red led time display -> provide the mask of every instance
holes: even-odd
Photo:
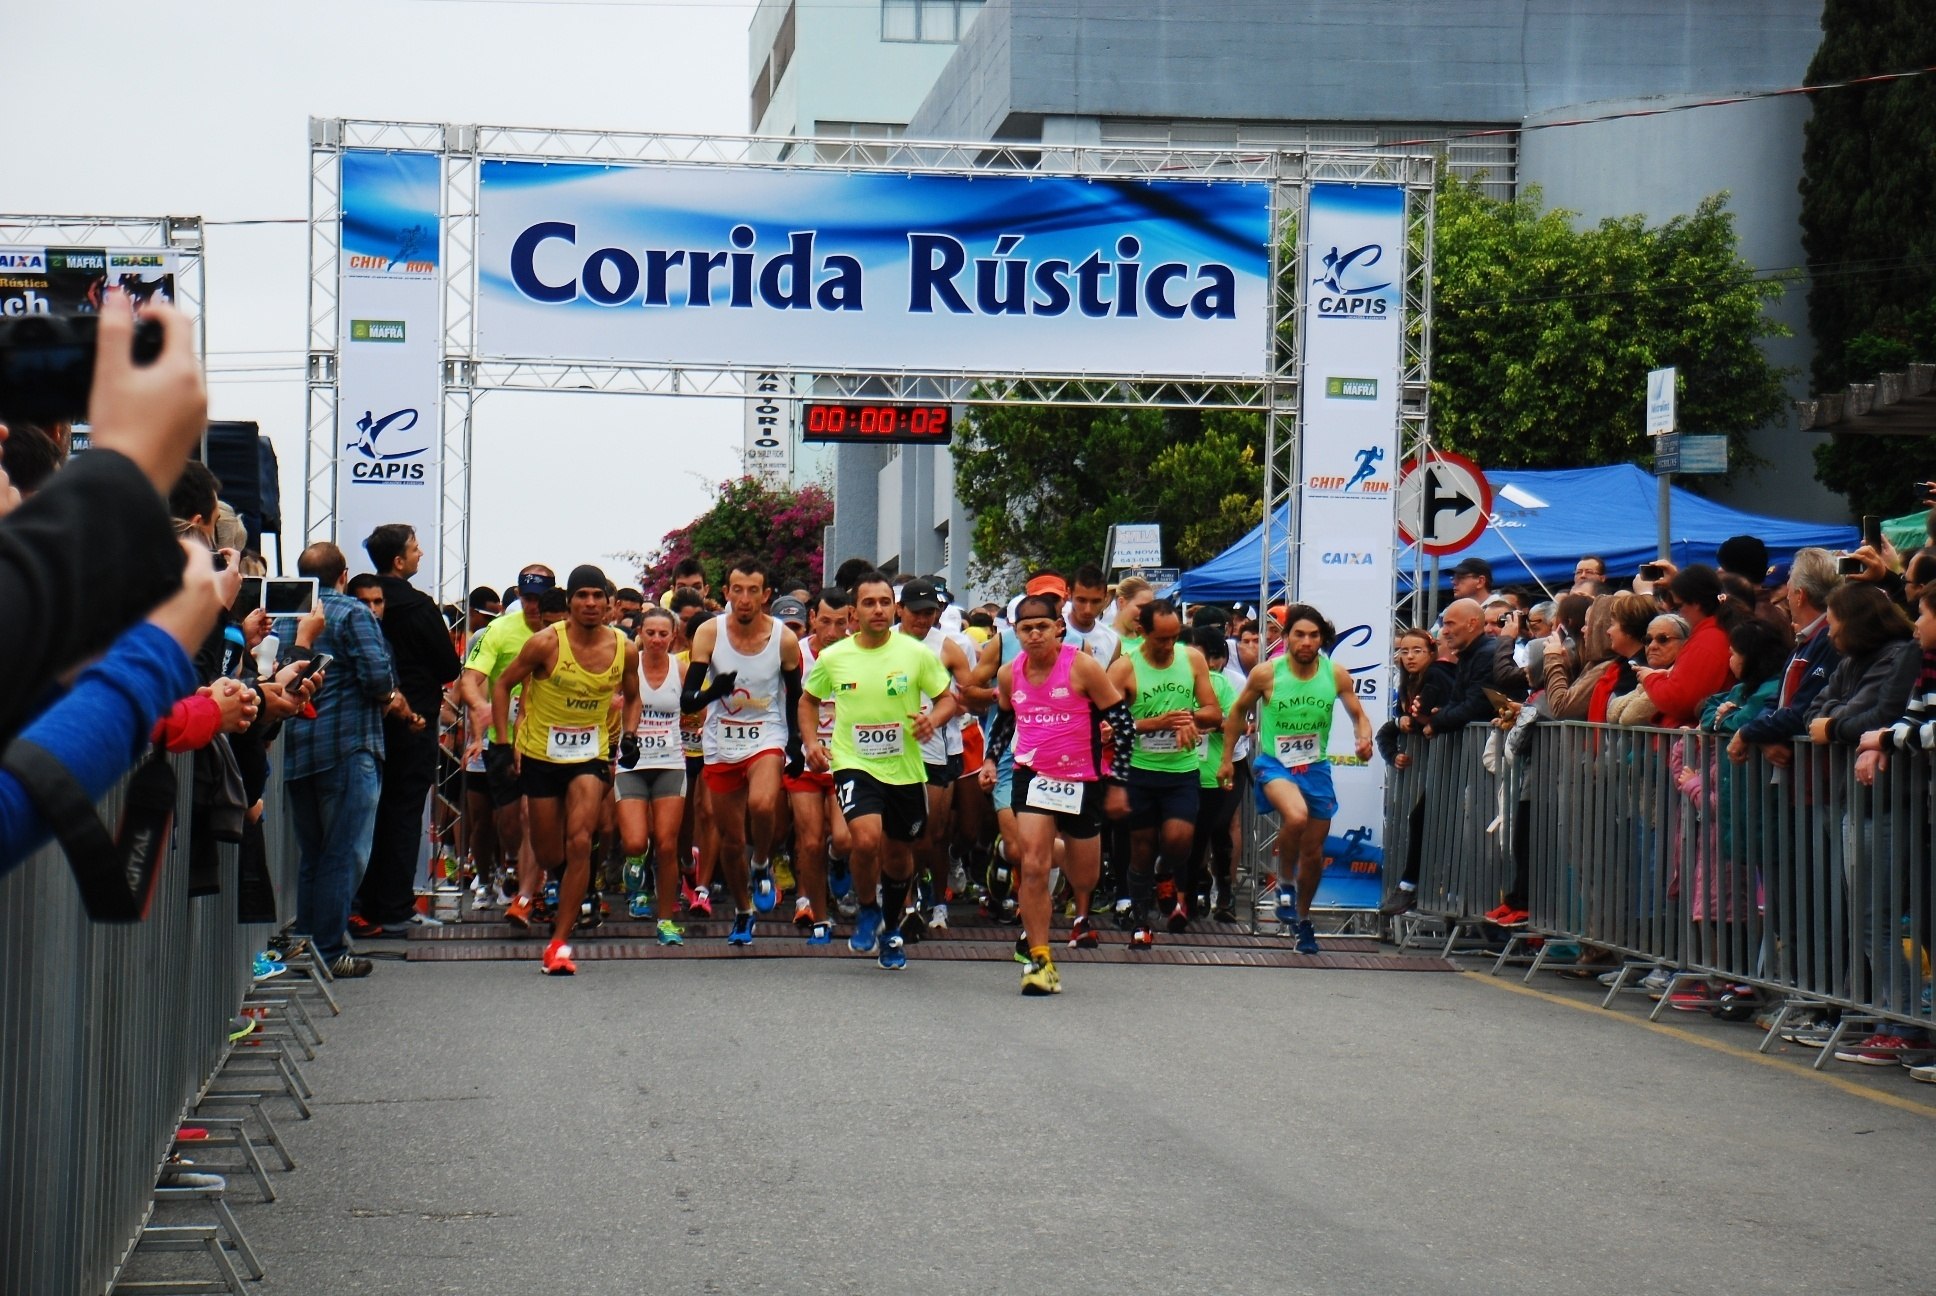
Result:
[[[804,407],[803,441],[810,443],[855,443],[947,444],[951,441],[952,415],[950,406],[912,403],[876,402],[808,403]]]

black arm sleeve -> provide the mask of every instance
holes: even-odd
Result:
[[[1128,702],[1125,698],[1102,712],[1102,718],[1112,727],[1113,755],[1112,771],[1114,779],[1121,780],[1130,767],[1134,737],[1134,723]]]
[[[132,460],[112,451],[98,450],[79,456],[0,524],[0,605],[14,612],[0,632],[0,660],[7,663],[5,686],[0,686],[0,742],[20,729],[51,677],[90,653],[104,649],[114,638],[180,587],[183,561],[163,500]]]
[[[1014,711],[998,707],[987,734],[985,760],[998,762],[1013,740],[1015,729]]]
[[[796,665],[791,667],[782,667],[782,678],[788,736],[784,755],[785,767],[789,772],[797,774],[804,766],[803,746],[804,738],[798,727],[798,712],[803,693],[801,667]]]
[[[680,708],[683,713],[692,713],[700,710],[724,694],[719,678],[714,678],[710,684],[703,684],[710,670],[710,663],[694,661],[689,664],[681,686]]]

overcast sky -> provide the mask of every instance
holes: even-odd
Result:
[[[0,146],[0,212],[104,215],[196,214],[205,218],[211,417],[256,420],[275,441],[281,462],[288,565],[302,542],[307,256],[304,224],[232,226],[221,222],[306,216],[309,116],[733,134],[747,130],[746,30],[754,5],[723,0],[194,0],[172,5],[105,0],[17,0],[7,5],[9,130]],[[479,400],[475,428],[472,575],[502,587],[525,562],[546,561],[561,571],[622,549],[647,550],[709,504],[708,485],[738,472],[742,413],[736,400],[494,393]]]

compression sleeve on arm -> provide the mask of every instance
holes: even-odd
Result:
[[[1112,727],[1113,761],[1112,768],[1115,778],[1121,779],[1129,768],[1133,749],[1134,724],[1127,699],[1121,699],[1113,706],[1101,711],[1102,719]]]
[[[803,759],[804,736],[800,731],[798,723],[799,705],[803,694],[801,666],[797,665],[788,667],[783,666],[781,671],[789,736],[786,745],[784,758],[786,766],[791,769],[798,769]]]
[[[682,684],[679,706],[682,712],[687,714],[701,710],[717,698],[718,692],[703,684],[710,670],[710,662],[691,661],[688,665]]]
[[[1015,728],[1015,716],[1013,710],[997,708],[997,713],[988,730],[985,748],[985,761],[998,762],[1006,751],[1014,736]]]

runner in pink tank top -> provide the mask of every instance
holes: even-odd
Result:
[[[1012,733],[1015,746],[1012,807],[1019,850],[1018,902],[1024,926],[1022,991],[1026,994],[1058,994],[1061,979],[1049,952],[1051,905],[1048,880],[1058,834],[1066,844],[1063,866],[1078,907],[1070,947],[1094,947],[1097,941],[1088,910],[1100,871],[1100,835],[1104,799],[1100,724],[1108,723],[1119,769],[1127,767],[1133,724],[1124,697],[1095,658],[1062,642],[1058,600],[1046,595],[1030,595],[1020,600],[1013,619],[1022,654],[999,669],[997,680],[1002,717],[991,739],[984,774],[991,780],[996,761]]]
[[[1045,682],[1031,683],[1027,669],[1013,675],[1010,699],[1015,715],[1015,763],[1050,779],[1091,783],[1100,777],[1100,725],[1089,697],[1071,686],[1072,661],[1081,651],[1073,644],[1063,644]]]

